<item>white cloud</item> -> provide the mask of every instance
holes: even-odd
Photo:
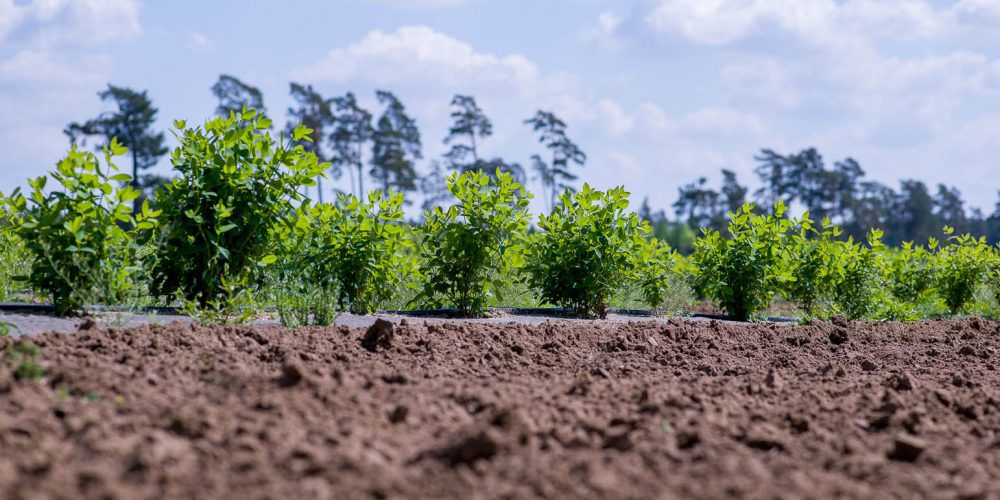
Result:
[[[582,39],[589,41],[595,41],[609,48],[615,49],[623,47],[625,44],[622,38],[617,35],[617,31],[624,21],[622,17],[611,11],[604,11],[599,14],[595,25],[582,33]]]
[[[17,53],[9,60],[0,62],[0,81],[11,83],[36,83],[61,84],[67,86],[91,86],[102,83],[110,72],[110,60],[106,57],[100,56],[77,59],[72,61],[58,60],[51,52],[27,49]]]
[[[34,0],[26,4],[17,3],[13,0],[0,0],[0,40],[6,40],[13,32],[22,41],[46,45],[64,42],[89,45],[120,39],[130,39],[142,33],[142,28],[138,18],[139,10],[138,0]]]
[[[645,174],[645,170],[633,156],[623,151],[614,150],[609,152],[606,156],[607,162],[617,170],[623,171],[634,176],[637,176]]]
[[[532,61],[520,54],[498,55],[476,51],[471,45],[425,26],[406,26],[389,33],[378,30],[370,32],[360,41],[343,48],[332,49],[321,61],[293,73],[296,78],[312,81],[342,82],[352,80],[364,80],[382,84],[405,82],[410,83],[431,83],[456,88],[477,84],[497,84],[529,95],[561,90],[573,84],[572,79],[564,74],[544,76]]]
[[[197,52],[211,49],[214,46],[211,40],[205,35],[201,33],[195,32],[190,35],[186,47],[190,50]]]
[[[754,114],[722,107],[710,106],[695,111],[684,116],[681,120],[680,126],[685,132],[716,135],[744,135],[761,136],[767,132],[767,128],[762,119]]]
[[[840,2],[832,0],[660,0],[642,16],[644,23],[655,32],[680,36],[698,44],[710,46],[728,45],[755,35],[772,34],[775,30],[801,38],[804,42],[833,48],[858,43],[857,39],[882,38],[907,39],[933,36],[944,32],[953,24],[953,11],[946,9],[936,9],[923,0],[848,0]]]
[[[8,34],[12,31],[21,23],[24,16],[24,8],[19,6],[12,0],[0,0],[0,41],[4,40]]]
[[[651,102],[642,102],[631,111],[627,111],[618,103],[609,99],[605,99],[598,102],[595,107],[595,115],[602,123],[607,133],[614,137],[619,137],[636,130],[646,132],[654,135],[671,130],[674,125],[660,106]]]

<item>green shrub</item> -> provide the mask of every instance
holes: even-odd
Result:
[[[664,308],[676,280],[671,279],[674,274],[674,266],[678,254],[667,244],[656,237],[642,240],[635,254],[636,265],[634,281],[638,284],[641,291],[644,305],[654,310]]]
[[[184,122],[176,122],[180,144],[172,153],[172,164],[179,175],[157,193],[156,200],[162,212],[162,224],[157,236],[158,261],[153,270],[153,292],[158,295],[177,295],[198,308],[215,311],[210,317],[221,318],[253,303],[251,292],[265,266],[276,261],[274,252],[275,226],[293,217],[293,201],[301,200],[300,187],[315,185],[314,178],[327,167],[301,145],[293,146],[282,137],[275,141],[268,131],[271,121],[245,108],[241,113],[209,120],[202,128],[187,129]],[[300,125],[293,131],[293,141],[309,140],[310,129]]]
[[[940,245],[935,257],[937,273],[937,291],[953,315],[963,311],[976,293],[976,289],[986,281],[993,254],[983,238],[977,239],[968,234],[953,237],[954,228],[944,227],[944,233],[949,236],[946,244]]]
[[[900,301],[911,304],[918,302],[929,291],[934,287],[936,279],[933,255],[924,246],[916,246],[909,242],[905,242],[901,247],[890,253],[891,282],[890,286],[893,297]],[[932,237],[929,246],[932,251],[939,244]]]
[[[788,243],[789,252],[789,275],[784,290],[785,299],[796,303],[807,314],[811,316],[816,315],[820,306],[831,298],[837,285],[839,253],[842,246],[834,239],[841,234],[841,230],[826,218],[817,229],[806,211],[801,220],[795,221],[799,231],[791,233]]]
[[[12,210],[10,200],[0,191],[0,302],[8,302],[25,299],[19,292],[23,289],[23,281],[30,273],[31,259],[23,241],[18,234],[18,227],[21,223],[19,215]]]
[[[787,280],[783,267],[785,235],[793,222],[783,217],[786,206],[779,200],[770,216],[753,214],[753,205],[747,202],[735,213],[730,213],[729,238],[723,238],[716,230],[704,229],[704,236],[695,242],[696,249],[693,258],[695,268],[695,284],[710,297],[715,298],[726,313],[739,320],[746,321],[768,308],[772,296],[780,290],[781,283]]]
[[[608,299],[633,276],[643,258],[649,259],[649,265],[643,269],[648,299],[658,304],[662,299],[660,286],[665,286],[666,268],[658,269],[653,260],[660,257],[657,247],[644,247],[645,237],[649,231],[648,224],[640,220],[635,213],[625,213],[628,206],[628,194],[621,186],[601,192],[585,184],[579,192],[562,194],[552,213],[539,219],[540,236],[532,241],[528,249],[525,269],[528,283],[537,290],[544,301],[561,306],[581,316],[588,317],[597,315],[604,318]]]
[[[426,221],[421,231],[420,248],[422,270],[425,280],[423,291],[413,300],[436,306],[446,303],[455,307],[462,316],[478,316],[485,312],[492,296],[508,279],[509,271],[522,263],[523,257],[520,253],[520,240],[528,221],[527,208],[531,197],[510,174],[497,170],[495,178],[478,171],[450,175],[447,180],[449,192],[458,200],[457,204],[445,209],[438,207],[425,213]]]
[[[379,190],[370,194],[368,203],[361,202],[354,195],[341,195],[335,204],[305,205],[299,209],[296,221],[279,240],[281,249],[276,270],[283,283],[296,285],[317,299],[329,298],[332,302],[327,308],[332,306],[362,314],[371,312],[394,295],[407,273],[406,264],[411,261],[402,257],[402,250],[411,243],[405,236],[402,221],[403,194],[390,192],[385,198]]]
[[[883,245],[881,241],[882,230],[872,229],[868,237],[868,245],[856,243],[851,239],[844,243],[839,261],[835,267],[839,274],[837,287],[834,295],[835,311],[842,313],[849,319],[880,319],[879,314],[885,312],[889,304],[885,281],[886,263],[881,251]]]
[[[16,192],[9,201],[10,208],[22,217],[14,230],[33,258],[28,279],[31,288],[48,297],[59,314],[78,312],[88,303],[119,303],[135,285],[143,267],[137,260],[137,233],[153,228],[156,214],[144,203],[142,213],[133,219],[131,202],[140,196],[138,191],[127,185],[116,187],[117,182],[129,183],[131,177],[119,172],[112,159],[127,152],[114,138],[104,149],[106,168],[102,169],[95,154],[77,150],[75,145],[50,175],[30,180],[31,194],[27,197]],[[47,190],[49,178],[59,184]]]

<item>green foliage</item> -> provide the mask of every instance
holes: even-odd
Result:
[[[19,293],[23,287],[18,284],[21,278],[28,276],[30,272],[31,259],[23,241],[18,234],[18,228],[21,223],[19,216],[10,209],[10,200],[0,191],[0,302],[10,302],[16,300],[23,300]]]
[[[934,255],[927,249],[934,250],[938,244],[937,239],[931,238],[928,248],[914,245],[910,242],[906,242],[897,250],[891,253],[889,258],[892,278],[891,285],[891,294],[899,301],[912,304],[918,302],[935,286],[936,278],[935,274],[936,268],[933,261]]]
[[[885,285],[886,262],[881,251],[883,245],[881,241],[882,234],[881,230],[871,229],[868,238],[868,245],[856,243],[851,239],[844,243],[840,261],[834,268],[839,274],[834,300],[836,312],[844,313],[848,319],[876,319],[880,313],[885,312],[889,297]]]
[[[160,158],[168,152],[163,131],[156,133],[153,129],[158,111],[145,91],[139,92],[129,88],[109,84],[107,89],[97,93],[101,100],[113,102],[116,107],[116,111],[106,112],[83,123],[70,123],[64,131],[74,145],[78,140],[84,143],[88,137],[99,137],[106,141],[103,145],[109,145],[113,137],[128,149],[132,160],[132,176],[128,181],[136,191],[154,187],[164,180],[156,176],[142,176],[141,172],[156,165]],[[139,212],[143,197],[136,197],[133,202],[133,211]]]
[[[303,260],[297,266],[297,273],[320,288],[331,290],[335,285],[338,290],[337,297],[340,307],[361,314],[372,312],[380,304],[386,301],[401,283],[406,272],[403,268],[406,263],[401,254],[402,248],[410,244],[401,225],[403,197],[401,193],[390,193],[385,198],[379,190],[369,194],[367,204],[352,195],[342,195],[335,204],[317,204],[304,208],[293,229],[296,236],[290,240],[302,246],[296,250],[286,250],[285,254]]]
[[[568,190],[562,194],[556,207],[550,214],[539,219],[540,237],[534,240],[528,249],[525,269],[529,285],[538,290],[543,300],[561,306],[581,316],[588,317],[596,315],[604,317],[609,297],[633,275],[639,265],[639,258],[655,259],[660,257],[658,248],[644,246],[644,237],[649,231],[648,224],[639,220],[637,214],[625,212],[629,204],[627,192],[621,187],[598,192],[585,183],[580,192],[572,193]],[[652,301],[659,302],[662,282],[654,263],[644,269],[644,290]],[[637,256],[642,249],[647,252]]]
[[[816,315],[820,306],[831,297],[837,285],[837,267],[842,247],[834,239],[841,234],[840,229],[825,219],[817,229],[807,211],[800,220],[795,221],[799,231],[791,233],[788,243],[788,261],[790,278],[786,283],[784,294],[787,299],[796,303],[807,314],[811,316]]]
[[[425,213],[426,222],[421,232],[420,249],[422,269],[425,279],[423,290],[415,300],[438,306],[442,301],[455,307],[462,316],[478,316],[485,312],[493,293],[503,284],[510,269],[519,267],[523,260],[519,245],[522,232],[528,224],[528,205],[531,197],[510,174],[497,171],[495,177],[487,176],[481,170],[448,176],[448,189],[459,202],[445,210],[438,207]]]
[[[706,229],[702,238],[696,241],[693,259],[696,269],[695,284],[709,296],[719,301],[721,307],[730,315],[745,322],[768,308],[772,296],[780,290],[780,284],[788,279],[782,271],[785,250],[784,245],[785,235],[793,222],[783,217],[786,206],[780,201],[775,204],[773,214],[764,216],[753,213],[753,204],[746,203],[734,213],[730,213],[729,238],[723,238],[717,231]]]
[[[45,374],[45,369],[40,365],[41,351],[40,347],[29,341],[23,339],[19,341],[7,341],[4,350],[3,362],[14,367],[14,376],[16,380],[24,380],[39,381]],[[0,339],[5,339],[13,325],[0,321]]]
[[[28,181],[32,190],[28,198],[17,193],[8,201],[14,212],[22,215],[15,232],[33,258],[28,282],[33,289],[49,297],[59,314],[78,312],[87,303],[119,303],[134,286],[143,268],[136,258],[138,232],[153,229],[157,213],[144,204],[141,213],[134,219],[130,203],[139,197],[139,192],[130,186],[115,188],[116,182],[130,182],[131,176],[119,172],[112,159],[127,152],[113,137],[104,153],[106,168],[102,169],[94,153],[80,151],[74,146],[51,174]],[[48,186],[50,178],[59,186]]]
[[[945,227],[944,231],[948,238],[948,244],[940,245],[935,256],[938,282],[937,287],[938,291],[952,315],[964,311],[977,289],[985,280],[989,271],[989,264],[993,257],[993,252],[986,243],[984,238],[977,239],[968,234],[953,237],[954,228]]]
[[[174,168],[180,174],[157,195],[157,202],[162,211],[162,224],[157,236],[159,260],[153,270],[153,292],[159,295],[179,294],[185,300],[224,316],[252,303],[249,295],[263,268],[277,260],[274,254],[275,225],[289,222],[294,213],[293,202],[301,199],[299,188],[315,185],[314,179],[326,166],[300,145],[292,146],[281,137],[275,141],[267,131],[272,122],[249,109],[244,109],[241,113],[209,120],[203,128],[188,129],[183,122],[176,122],[180,144],[171,155]],[[301,126],[292,132],[293,141],[308,140],[309,129]]]

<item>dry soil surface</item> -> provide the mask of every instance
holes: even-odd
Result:
[[[1000,323],[972,319],[904,324],[829,323],[804,326],[730,324],[673,320],[664,322],[424,323],[290,330],[274,327],[203,327],[174,324],[108,330],[87,323],[76,335],[47,334],[31,339],[42,347],[43,380],[15,380],[11,363],[0,362],[0,495],[13,498],[705,498],[736,497],[763,498],[1000,498]]]

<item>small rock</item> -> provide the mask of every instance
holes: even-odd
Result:
[[[974,348],[970,346],[963,346],[963,347],[959,349],[958,353],[961,355],[968,356],[972,356],[976,354],[976,352]]]
[[[399,323],[401,327],[404,326],[409,326],[410,324],[410,323],[407,318],[402,318]]]
[[[631,450],[633,447],[633,443],[628,432],[620,432],[607,436],[605,439],[602,446],[605,449],[613,449],[624,452]]]
[[[99,326],[95,319],[88,316],[83,318],[79,326],[78,327],[78,331],[84,331],[99,330]]]
[[[866,359],[861,362],[861,366],[862,370],[867,371],[872,371],[876,370],[877,366],[875,363],[870,360]]]
[[[295,385],[302,381],[304,377],[303,369],[299,364],[292,362],[290,363],[285,363],[282,368],[282,374],[278,380],[278,384],[282,387],[290,387]]]
[[[368,328],[361,342],[362,347],[371,352],[375,352],[379,349],[387,349],[391,348],[394,334],[394,326],[392,322],[378,318],[372,326]]]
[[[849,339],[847,330],[844,328],[838,328],[829,334],[829,339],[832,344],[836,345],[840,345],[846,343]]]
[[[779,390],[783,388],[784,382],[780,375],[772,368],[769,371],[764,381],[767,386],[772,389]]]
[[[401,423],[405,421],[408,415],[408,407],[402,405],[398,405],[390,412],[388,416],[390,423],[396,424]]]
[[[890,388],[897,391],[908,391],[913,389],[913,385],[912,380],[908,373],[904,372],[899,373],[895,373],[889,376],[885,381],[885,385]]]
[[[449,445],[430,454],[448,465],[455,466],[461,464],[471,464],[480,460],[488,460],[494,457],[500,450],[500,445],[489,433],[482,431],[461,438]]]
[[[927,444],[924,440],[908,434],[900,433],[894,439],[893,447],[887,455],[890,460],[908,462],[914,462],[927,449]]]

